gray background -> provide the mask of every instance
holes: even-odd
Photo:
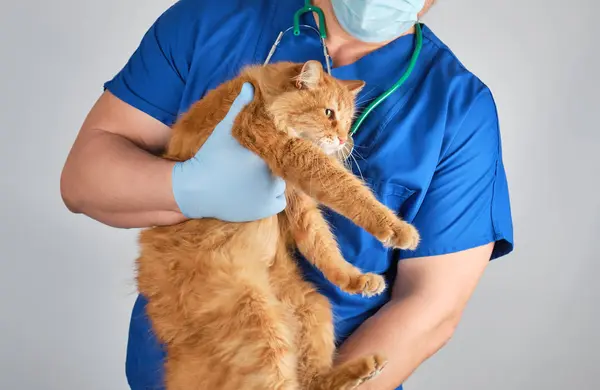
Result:
[[[495,0],[440,0],[426,20],[467,66],[490,86],[497,100],[502,126],[505,158],[511,193],[517,248],[511,256],[492,263],[469,306],[453,341],[441,352],[422,366],[409,381],[408,390],[456,389],[517,390],[556,389],[599,390],[598,366],[600,305],[600,263],[594,249],[600,230],[600,198],[597,194],[600,164],[598,74],[600,70],[598,17],[600,8],[594,0]],[[125,389],[124,362],[129,315],[134,298],[133,261],[136,255],[136,232],[108,228],[86,218],[69,214],[59,198],[59,175],[65,158],[85,115],[101,91],[102,83],[120,69],[151,23],[173,1],[169,0],[59,0],[2,1],[0,16],[0,326],[0,389],[88,390]]]

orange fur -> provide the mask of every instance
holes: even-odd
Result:
[[[157,336],[167,349],[166,384],[167,390],[227,389],[265,390],[276,389],[345,390],[354,388],[383,369],[386,360],[380,356],[369,356],[332,368],[335,347],[330,303],[302,278],[291,252],[296,247],[332,282],[347,292],[374,295],[384,291],[385,283],[381,275],[365,274],[345,261],[330,230],[317,205],[321,203],[348,217],[391,247],[414,248],[419,240],[417,231],[380,203],[362,182],[346,170],[335,154],[340,151],[337,138],[348,143],[348,132],[354,111],[354,96],[364,83],[356,81],[343,82],[324,74],[320,63],[310,61],[305,64],[281,63],[245,69],[240,76],[211,91],[177,122],[165,158],[181,161],[191,158],[206,140],[218,122],[223,119],[245,81],[255,86],[255,98],[237,117],[232,133],[240,143],[263,158],[274,173],[286,179],[288,208],[277,216],[246,223],[230,223],[212,219],[191,220],[174,226],[146,229],[140,236],[141,254],[138,260],[138,284],[140,292],[148,299],[147,311]]]

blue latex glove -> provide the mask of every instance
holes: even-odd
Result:
[[[285,183],[281,178],[274,176],[264,161],[257,155],[243,147],[231,134],[232,126],[237,115],[253,99],[254,91],[251,83],[245,83],[226,116],[217,126],[211,135],[193,158],[187,161],[176,163],[173,170],[172,185],[175,199],[182,213],[189,218],[198,218],[211,217],[230,222],[240,222],[253,221],[275,215],[284,209],[286,205],[285,194]]]

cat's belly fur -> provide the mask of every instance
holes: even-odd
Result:
[[[306,291],[312,290],[300,277],[295,263],[288,253],[280,233],[279,218],[273,217],[259,221],[241,224],[233,224],[212,220],[191,221],[177,226],[155,228],[144,231],[140,237],[141,255],[138,261],[138,288],[148,300],[147,310],[156,336],[167,346],[166,381],[169,389],[179,389],[178,381],[202,383],[202,388],[236,389],[243,388],[252,389],[252,377],[256,378],[257,389],[266,382],[264,376],[278,376],[271,379],[280,382],[285,378],[292,378],[296,365],[294,334],[297,327],[291,302],[281,303],[279,291],[284,287]],[[286,280],[273,280],[269,271],[277,260],[280,275],[285,275]]]

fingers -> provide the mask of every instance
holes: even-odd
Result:
[[[286,198],[284,194],[282,194],[274,199],[269,205],[270,210],[267,210],[267,215],[265,215],[265,217],[275,215],[281,212],[286,208],[287,204]]]
[[[251,102],[254,96],[254,89],[251,83],[245,82],[243,85],[239,95],[235,99],[227,115],[227,119],[233,119],[245,106]]]
[[[271,217],[283,211],[287,205],[287,200],[285,194],[285,190],[286,184],[284,180],[276,176],[270,175],[269,180],[271,180],[268,190],[271,193],[263,193],[264,198],[254,209],[256,213],[254,220]]]
[[[274,176],[273,188],[275,197],[270,205],[272,215],[276,214],[282,211],[286,208],[287,204],[287,200],[285,195],[286,185],[285,181],[282,178]]]
[[[285,195],[286,185],[285,181],[281,178],[276,176],[273,176],[274,181],[273,182],[273,193],[275,197],[283,196]]]
[[[247,82],[243,84],[243,85],[239,95],[236,97],[224,119],[217,125],[207,140],[204,147],[211,143],[216,142],[220,144],[224,143],[231,147],[242,148],[242,146],[232,135],[232,127],[236,117],[245,106],[251,102],[254,96],[254,89],[251,83]]]
[[[237,116],[244,107],[251,102],[254,96],[254,89],[251,83],[247,82],[243,84],[243,85],[239,95],[236,97],[224,119],[216,126],[213,132],[209,137],[209,139],[216,137],[219,139],[224,139],[223,137],[231,138],[233,141],[233,138],[231,134],[234,121]],[[239,144],[236,139],[233,144]]]

